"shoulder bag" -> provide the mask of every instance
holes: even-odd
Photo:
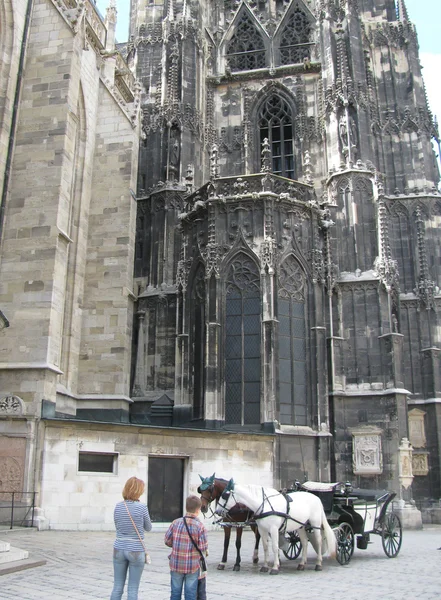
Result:
[[[147,551],[143,540],[141,537],[128,508],[128,507],[125,501],[124,502],[125,506],[136,532],[143,547],[145,552],[145,563],[147,564],[151,564],[151,560],[150,556]]]
[[[193,545],[200,555],[201,569],[204,574],[207,570],[206,562],[202,552],[194,540],[191,534],[185,517],[183,517],[183,520],[188,534]]]

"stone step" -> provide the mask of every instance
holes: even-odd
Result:
[[[28,551],[13,547],[11,546],[9,551],[0,553],[0,564],[5,564],[11,562],[23,560],[29,558],[29,553]]]
[[[0,553],[5,552],[9,552],[10,550],[10,543],[8,542],[0,541]]]
[[[0,564],[0,576],[32,568],[42,566],[46,564],[46,560],[42,559],[30,559],[26,559],[4,564]]]

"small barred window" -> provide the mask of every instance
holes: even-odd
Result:
[[[244,13],[227,48],[227,59],[229,68],[233,71],[241,71],[262,68],[266,66],[266,53],[264,41],[252,22],[251,18],[245,13]]]
[[[302,63],[305,58],[310,59],[311,53],[311,37],[312,27],[310,22],[304,11],[297,7],[290,16],[281,36],[280,49],[280,65]]]

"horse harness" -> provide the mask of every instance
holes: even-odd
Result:
[[[255,521],[272,516],[278,516],[284,520],[279,528],[279,533],[285,533],[288,520],[291,520],[300,525],[300,528],[305,527],[313,529],[321,529],[321,527],[313,527],[308,521],[302,522],[289,515],[289,505],[293,499],[286,494],[279,492],[275,495],[271,496],[267,496],[263,487],[262,488],[262,504],[254,513],[254,521]],[[286,514],[275,510],[272,505],[270,499],[272,497],[277,497],[282,495],[286,501]],[[266,500],[271,508],[271,510],[259,513],[258,511],[263,509]],[[233,490],[231,490],[231,494],[234,496]]]
[[[223,517],[213,522],[214,525],[220,525],[221,527],[236,528],[243,528],[244,526],[255,525],[255,521],[253,512],[246,506],[241,504],[245,509],[238,509],[241,511],[246,512],[247,515],[243,522],[238,522],[226,520],[231,510]],[[205,498],[207,502],[212,517],[215,517],[215,513],[211,507],[211,504],[214,499],[213,494],[214,486],[212,485],[206,489],[210,494],[210,499]]]

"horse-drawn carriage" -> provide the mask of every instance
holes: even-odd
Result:
[[[202,483],[198,490],[200,494],[204,513],[212,501],[216,502],[216,513],[224,519],[242,504],[250,510],[244,520],[241,516],[235,520],[243,525],[257,524],[264,548],[265,557],[261,571],[268,571],[268,549],[271,542],[274,558],[274,563],[270,573],[276,575],[279,571],[279,538],[283,540],[282,550],[286,558],[293,560],[303,553],[297,570],[304,570],[306,562],[308,541],[312,543],[317,555],[316,570],[322,570],[322,553],[326,549],[343,565],[348,563],[353,555],[356,535],[358,548],[366,550],[371,534],[381,535],[384,552],[391,558],[396,557],[401,548],[402,534],[400,519],[389,507],[396,494],[392,492],[355,489],[349,484],[336,483],[332,484],[309,482],[295,484],[293,489],[281,492],[274,489],[253,485],[244,486],[235,484],[233,480],[216,479],[214,475],[205,479],[201,476]],[[238,551],[235,570],[240,569],[240,538],[236,545]],[[228,543],[226,538],[224,556],[218,568],[224,568]],[[256,544],[253,562],[257,562],[258,535],[256,531]]]
[[[397,514],[389,509],[396,494],[392,492],[362,489],[354,489],[350,484],[306,482],[301,484],[297,481],[289,492],[307,491],[319,497],[322,501],[327,519],[334,531],[337,542],[337,552],[336,557],[339,563],[343,565],[349,563],[354,551],[356,537],[357,548],[366,550],[372,534],[376,534],[381,536],[384,552],[390,558],[396,557],[400,551],[402,540],[402,528],[400,520]],[[296,530],[287,535],[288,547],[283,550],[285,557],[292,560],[298,557],[301,551],[301,542]]]

